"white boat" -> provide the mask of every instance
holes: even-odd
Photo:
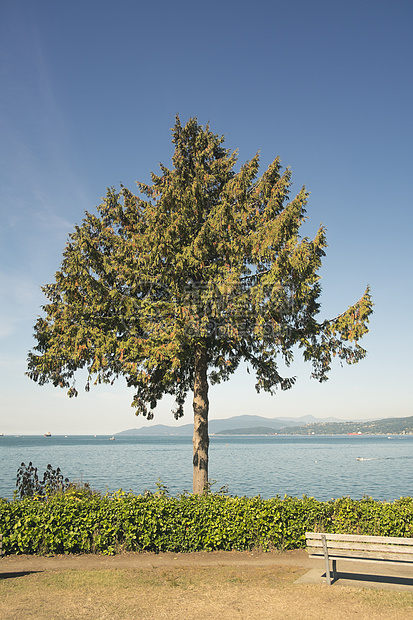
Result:
[[[43,435],[46,437],[51,437],[51,433],[49,432],[47,432]]]
[[[109,440],[114,441],[115,439],[115,437],[113,436],[109,438]]]

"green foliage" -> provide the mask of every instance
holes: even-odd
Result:
[[[174,147],[171,170],[160,164],[160,175],[152,174],[152,185],[138,183],[138,196],[122,186],[119,191],[110,188],[96,214],[89,213],[70,236],[54,283],[42,287],[48,301],[35,326],[36,347],[28,355],[28,376],[41,385],[49,382],[66,390],[69,397],[77,396],[75,376],[80,369],[87,369],[86,391],[92,383],[112,383],[122,375],[135,391],[132,404],[136,412],[152,420],[157,404],[165,393],[175,396],[175,418],[182,417],[187,393],[194,392],[193,492],[203,493],[208,477],[208,385],[228,380],[243,359],[255,373],[257,392],[291,389],[297,378],[279,374],[279,358],[288,368],[298,347],[302,349],[304,359],[313,365],[313,378],[326,381],[334,355],[352,365],[367,354],[358,342],[367,331],[372,302],[368,288],[358,302],[334,319],[317,322],[321,290],[319,272],[327,243],[323,225],[312,240],[299,234],[305,218],[308,193],[304,187],[291,199],[291,171],[283,170],[277,157],[260,177],[258,154],[236,171],[236,154],[223,147],[224,138],[199,125],[194,117],[183,127],[178,117],[171,134]]]
[[[194,388],[194,358],[199,347],[206,352],[205,363],[212,383],[228,380],[243,358],[256,373],[256,390],[290,389],[296,378],[281,376],[276,362],[280,356],[289,366],[296,344],[303,349],[304,358],[312,363],[314,378],[325,381],[334,356],[353,364],[366,355],[358,343],[366,332],[372,304],[368,288],[360,300],[336,318],[318,323],[320,287],[318,274],[326,245],[325,230],[321,225],[313,240],[299,235],[305,216],[308,193],[304,187],[291,199],[291,170],[283,171],[278,157],[260,177],[258,154],[236,171],[236,154],[223,147],[224,138],[199,125],[193,117],[183,128],[178,117],[171,134],[175,149],[170,170],[162,164],[159,176],[152,173],[152,185],[138,183],[138,196],[122,186],[119,191],[108,189],[104,202],[97,209],[97,215],[90,212],[70,236],[54,283],[42,288],[48,300],[34,329],[37,344],[28,359],[28,376],[41,384],[48,382],[67,390],[69,396],[76,396],[75,372],[87,368],[86,391],[92,383],[110,383],[122,375],[135,390],[133,404],[137,413],[152,418],[155,406],[165,392],[176,396],[175,417],[181,417],[186,394]]]
[[[162,484],[157,493],[138,496],[120,491],[114,494],[103,496],[74,489],[52,495],[46,501],[36,497],[12,501],[0,500],[0,532],[3,536],[3,548],[6,554],[17,553],[94,553],[112,554],[120,551],[185,552],[194,551],[268,549],[291,549],[305,546],[306,530],[379,535],[413,537],[413,498],[402,498],[392,503],[378,502],[366,497],[361,500],[346,498],[322,502],[306,496],[302,498],[288,497],[265,500],[259,497],[230,497],[223,492],[200,495],[186,494],[171,498]]]

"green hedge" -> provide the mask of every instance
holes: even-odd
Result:
[[[389,503],[365,498],[357,501],[346,498],[323,502],[310,498],[278,497],[267,500],[256,497],[230,497],[220,494],[170,496],[161,493],[147,496],[119,493],[105,496],[89,493],[69,492],[53,495],[46,500],[31,498],[10,501],[0,498],[0,532],[3,536],[3,549],[5,554],[96,553],[112,554],[121,551],[163,551],[184,552],[206,550],[291,549],[305,546],[305,531],[326,531],[330,532],[413,537],[413,498],[405,498]]]

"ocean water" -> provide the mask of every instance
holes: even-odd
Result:
[[[209,474],[215,491],[226,485],[230,495],[271,497],[288,495],[300,497],[306,495],[325,500],[346,496],[357,499],[366,495],[378,500],[392,501],[405,496],[413,496],[413,436],[211,436]],[[93,489],[112,492],[121,489],[139,494],[146,490],[157,491],[156,483],[160,479],[172,495],[192,490],[192,441],[190,437],[166,436],[117,436],[115,441],[110,441],[108,436],[54,436],[47,438],[40,436],[16,437],[3,435],[0,439],[0,497],[11,499],[15,490],[17,468],[23,462],[27,465],[31,460],[41,476],[49,463],[55,468],[60,467],[63,475],[71,480],[88,482]]]

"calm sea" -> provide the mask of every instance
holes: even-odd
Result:
[[[393,500],[403,496],[413,496],[413,436],[362,436],[212,436],[210,440],[210,479],[215,480],[214,489],[227,485],[230,495],[271,497],[288,495],[300,497],[304,494],[323,500],[346,496],[357,499],[367,495],[379,500]],[[0,439],[0,497],[12,498],[15,487],[17,469],[21,462],[33,462],[41,475],[49,462],[55,468],[60,467],[64,476],[72,480],[82,480],[101,491],[131,490],[138,495],[146,489],[156,491],[156,482],[160,479],[173,495],[192,489],[192,442],[191,437],[117,436],[115,441],[110,441],[108,436],[55,436],[48,438],[41,436],[14,437],[3,435]]]

